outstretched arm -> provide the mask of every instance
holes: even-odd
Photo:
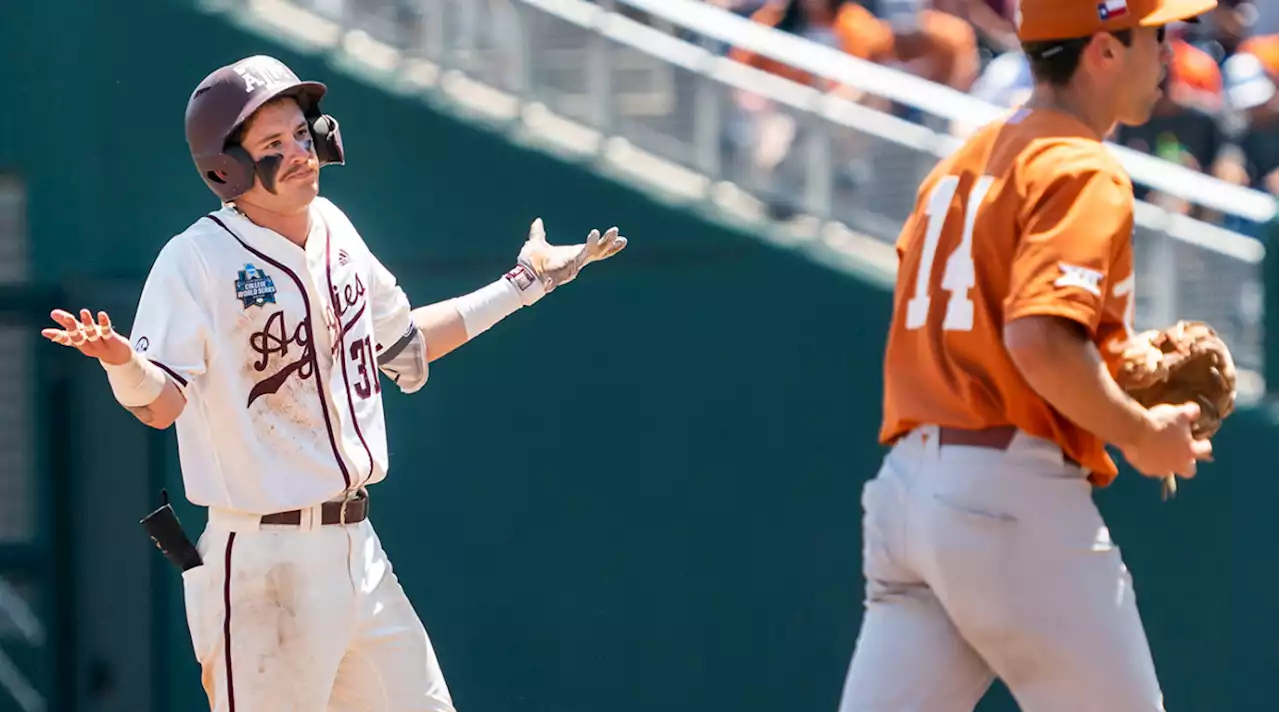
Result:
[[[470,339],[463,318],[454,303],[456,300],[450,299],[414,309],[411,314],[415,325],[425,345],[427,362],[432,362],[462,346]]]
[[[106,312],[99,311],[96,323],[89,310],[82,308],[79,321],[69,312],[60,309],[52,311],[50,316],[62,328],[46,328],[40,333],[55,343],[75,348],[83,354],[98,359],[106,372],[114,394],[119,402],[141,422],[153,428],[164,429],[173,424],[186,404],[185,398],[175,383],[157,366],[135,351],[124,337],[115,331]]]
[[[611,228],[603,234],[593,229],[584,243],[560,246],[547,243],[542,221],[539,217],[531,226],[528,238],[518,257],[516,267],[494,282],[472,293],[415,309],[412,318],[425,343],[428,361],[433,361],[453,351],[522,307],[530,306],[557,287],[572,281],[586,264],[611,257],[626,247],[627,239],[619,234],[617,228]]]
[[[614,227],[603,233],[592,229],[584,243],[560,246],[547,243],[542,220],[536,219],[518,256],[516,266],[494,282],[468,294],[434,303],[408,311],[408,326],[390,346],[382,347],[388,341],[379,341],[378,367],[406,393],[417,392],[428,379],[428,364],[459,348],[522,307],[531,306],[552,290],[573,280],[586,264],[611,257],[626,247],[627,241]],[[388,303],[400,301],[407,310],[409,303],[389,272],[379,265],[385,284],[384,291],[394,291],[395,296]],[[404,322],[395,317],[397,308],[388,308],[385,330],[402,328]]]

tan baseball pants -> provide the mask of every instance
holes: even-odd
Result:
[[[258,517],[219,510],[210,510],[209,523],[197,545],[205,564],[184,573],[185,604],[195,655],[201,664],[203,683],[213,712],[454,712],[451,698],[426,631],[398,581],[370,521],[319,526],[319,507],[312,507],[305,526],[261,525]]]
[[[938,427],[924,427],[898,441],[862,494],[866,613],[845,683],[840,712],[970,712],[998,675],[1025,712],[1162,712],[1162,696],[1138,610],[1130,576],[1092,499],[1092,488],[1082,468],[1066,461],[1057,445],[1018,432],[1006,449],[940,444]]]

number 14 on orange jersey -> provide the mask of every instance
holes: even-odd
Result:
[[[974,324],[974,304],[968,294],[977,282],[973,253],[973,239],[977,214],[994,181],[993,176],[982,176],[973,184],[966,201],[961,242],[946,259],[941,286],[948,295],[942,326],[943,331],[972,331]],[[949,174],[941,179],[931,192],[925,208],[927,224],[920,262],[915,280],[913,296],[908,300],[904,325],[907,330],[918,330],[927,324],[931,305],[930,283],[939,244],[951,204],[960,185],[960,177]],[[1124,299],[1123,321],[1125,337],[1132,336],[1135,306],[1133,273],[1114,283],[1111,297]],[[1109,347],[1123,349],[1123,345],[1112,343]]]

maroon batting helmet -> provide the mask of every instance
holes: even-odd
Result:
[[[268,156],[257,162],[233,139],[246,120],[263,105],[277,97],[292,96],[298,101],[308,122],[320,166],[345,163],[338,121],[320,111],[320,101],[328,89],[322,83],[301,81],[295,73],[276,58],[260,55],[247,58],[215,70],[202,81],[190,97],[185,116],[186,137],[194,163],[208,187],[224,201],[232,201],[252,188],[256,174],[269,190],[273,190],[280,157]]]

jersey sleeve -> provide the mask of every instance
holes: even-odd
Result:
[[[134,349],[165,371],[184,393],[189,383],[205,373],[206,369],[211,320],[205,307],[197,297],[206,280],[203,264],[193,245],[181,236],[172,240],[161,250],[145,282],[132,326],[131,335]]]
[[[370,252],[369,254],[372,276],[371,280],[372,284],[370,304],[377,350],[381,352],[395,344],[405,337],[413,328],[410,302],[393,274]]]
[[[404,393],[414,393],[424,385],[429,375],[429,366],[425,342],[412,319],[410,302],[391,272],[369,252],[372,267],[371,312],[374,324],[377,359],[380,370],[395,382]]]
[[[1106,306],[1106,291],[1119,246],[1130,241],[1133,229],[1133,194],[1129,183],[1116,169],[1094,156],[1063,150],[1047,152],[1026,168],[1030,172],[1038,168],[1046,173],[1044,179],[1027,181],[1022,226],[1012,265],[1009,295],[1004,304],[1005,322],[1029,315],[1059,316],[1080,323],[1095,336]]]

